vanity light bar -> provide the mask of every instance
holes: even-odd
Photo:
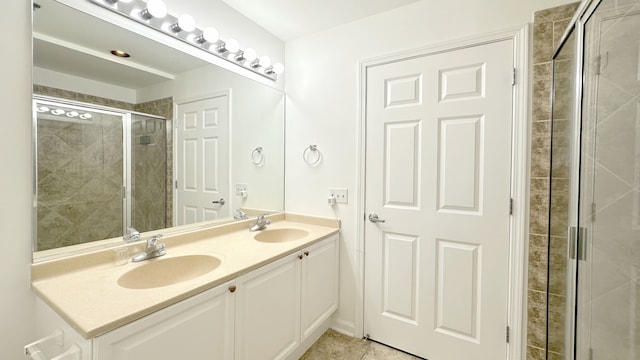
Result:
[[[262,76],[275,81],[278,75],[284,71],[284,66],[280,63],[271,64],[269,56],[262,56],[258,58],[254,50],[250,48],[242,50],[237,40],[230,38],[225,41],[220,40],[217,32],[214,28],[207,27],[203,30],[196,27],[195,22],[189,14],[183,14],[178,17],[173,16],[167,12],[166,6],[162,0],[150,0],[146,2],[141,0],[89,0],[92,2],[114,12],[178,39],[193,46]]]

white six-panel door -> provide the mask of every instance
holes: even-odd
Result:
[[[178,110],[176,134],[177,170],[176,178],[178,183],[176,194],[176,215],[177,225],[181,225],[212,220],[230,215],[229,192],[229,106],[227,94],[202,100],[179,104]],[[224,205],[220,200],[224,199]]]
[[[366,215],[376,214],[382,222],[365,221],[365,332],[372,339],[432,360],[475,359],[497,360],[506,358],[507,346],[505,334],[507,322],[512,93],[513,43],[508,40],[374,66],[367,70],[366,131]]]

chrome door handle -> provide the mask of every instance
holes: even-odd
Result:
[[[220,198],[220,200],[212,201],[213,204],[217,204],[224,205],[225,203],[225,202],[224,198]]]
[[[370,213],[368,217],[369,221],[373,223],[385,223],[385,221],[384,219],[380,219],[377,214],[373,213]]]

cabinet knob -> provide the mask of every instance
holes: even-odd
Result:
[[[301,261],[303,259],[303,255],[301,254],[302,255],[298,255],[298,257]]]
[[[309,256],[310,252],[309,254],[309,251],[305,251],[304,254],[305,256]]]
[[[228,286],[230,287],[228,288],[231,293],[234,293],[236,290],[237,289],[235,285],[230,285],[232,286]]]

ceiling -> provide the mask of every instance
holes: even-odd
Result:
[[[391,10],[421,0],[289,0],[222,0],[230,6],[284,41],[330,28],[373,15]]]
[[[172,79],[178,74],[206,65],[208,63],[157,42],[151,41],[128,30],[115,26],[96,17],[90,16],[52,0],[36,0],[41,7],[34,12],[33,38],[33,66],[133,89],[137,89]],[[120,49],[130,52],[131,58],[119,58],[112,55],[108,51]]]

